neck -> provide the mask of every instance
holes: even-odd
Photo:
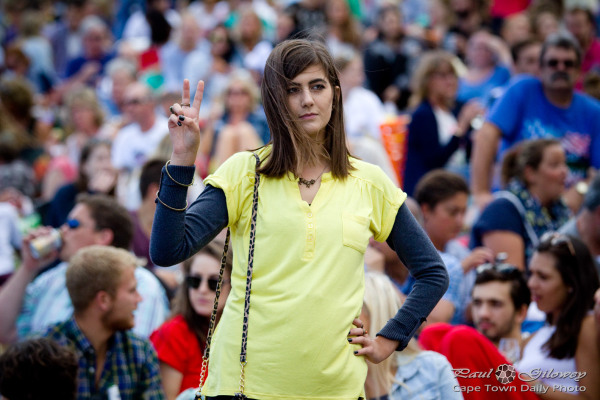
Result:
[[[142,132],[146,132],[150,130],[153,126],[155,122],[155,117],[154,112],[147,117],[139,122],[138,122],[142,131]]]
[[[98,316],[86,310],[83,313],[75,315],[75,321],[82,332],[95,350],[97,357],[102,357],[106,354],[108,341],[114,333],[113,331],[106,328]]]
[[[544,93],[548,101],[552,104],[558,107],[562,108],[566,108],[570,106],[573,98],[573,89],[563,89],[555,90],[544,88]]]
[[[531,188],[527,188],[527,189],[535,199],[539,202],[541,206],[546,207],[550,205],[554,199],[548,198],[541,193],[541,189],[540,191],[539,188],[535,187],[529,187]]]
[[[450,109],[448,102],[443,96],[438,96],[432,95],[428,97],[428,100],[432,107],[441,109],[447,111]]]
[[[156,206],[154,200],[149,197],[144,200],[138,209],[137,214],[141,226],[144,232],[150,237]]]

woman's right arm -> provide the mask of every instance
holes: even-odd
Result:
[[[186,198],[188,188],[191,184],[195,168],[194,164],[200,143],[199,112],[203,97],[204,81],[199,81],[193,103],[190,103],[190,86],[187,79],[183,82],[182,103],[177,103],[172,106],[168,124],[169,132],[173,146],[170,165],[163,167],[160,187],[156,201],[157,205],[152,230],[150,245],[150,256],[155,265],[171,265],[181,262],[194,254],[213,238],[227,225],[228,217],[224,192],[208,185],[195,202],[188,208]]]

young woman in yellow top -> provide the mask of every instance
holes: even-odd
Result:
[[[266,400],[295,399],[364,399],[364,385],[367,369],[365,359],[377,363],[403,348],[446,290],[447,276],[444,266],[435,249],[403,203],[406,197],[379,168],[351,157],[346,146],[339,79],[330,54],[321,43],[305,40],[289,40],[278,45],[267,60],[261,91],[273,142],[255,152],[260,159],[260,175],[250,309],[248,322],[244,393],[248,398]],[[198,118],[204,83],[199,81],[194,101],[190,104],[188,80],[183,85],[182,104],[173,104],[168,126],[174,147],[171,160],[164,168],[151,242],[151,256],[156,265],[171,265],[189,257],[225,227],[230,227],[234,258],[230,294],[212,342],[208,377],[202,393],[210,398],[234,395],[240,388],[240,352],[244,315],[244,304],[256,160],[251,152],[237,153],[205,180],[206,189],[188,209],[185,198],[187,187],[191,181],[200,137]],[[364,253],[371,236],[392,246],[417,279],[417,284],[396,316],[375,336],[369,335],[359,319],[364,291]]]

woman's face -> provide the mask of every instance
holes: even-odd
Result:
[[[329,23],[333,25],[339,25],[345,22],[349,19],[350,13],[348,6],[345,0],[331,0],[327,2],[326,13]]]
[[[431,209],[427,206],[423,206],[424,227],[434,244],[442,246],[459,235],[463,229],[465,213],[467,209],[468,197],[467,193],[456,193],[451,197],[438,203]]]
[[[473,67],[482,68],[491,66],[495,64],[494,54],[492,52],[489,45],[489,41],[490,35],[484,32],[474,34],[469,40],[466,54],[468,63]]]
[[[339,76],[342,86],[345,90],[360,86],[364,83],[364,71],[363,62],[360,57],[356,57],[351,61],[350,61],[346,67],[341,71]]]
[[[536,302],[539,309],[544,312],[550,314],[556,314],[560,311],[568,296],[568,289],[563,280],[556,266],[557,260],[554,255],[546,252],[535,252],[532,257],[529,266],[530,276],[528,280],[528,286],[531,292],[532,300]]]
[[[325,128],[330,120],[332,112],[332,106],[334,95],[334,90],[339,90],[339,88],[334,88],[328,80],[324,70],[320,65],[313,65],[308,67],[302,72],[292,79],[290,84],[287,89],[288,106],[292,113],[291,117],[299,121],[299,125],[311,136],[323,139]]]
[[[252,102],[251,95],[247,88],[243,84],[239,83],[232,83],[229,87],[226,92],[226,108],[231,112],[250,112]]]
[[[454,69],[450,64],[442,64],[435,70],[431,74],[427,81],[429,98],[437,99],[445,103],[450,102],[455,100],[456,95],[458,88],[458,78]]]
[[[557,199],[561,196],[565,189],[565,183],[568,173],[568,168],[566,164],[566,157],[564,151],[559,144],[547,146],[544,150],[541,163],[536,170],[530,170],[530,174],[526,174],[528,182],[528,187],[530,191],[534,192],[542,203],[546,203]]]
[[[192,307],[197,314],[207,317],[212,313],[215,294],[216,282],[218,282],[220,267],[220,261],[204,252],[194,257],[190,270],[189,276],[194,277],[201,278],[200,284],[196,289],[188,285],[188,294]],[[220,312],[223,308],[231,288],[229,281],[230,276],[224,276],[224,281],[221,288],[221,292],[218,309]]]
[[[85,175],[89,178],[102,171],[112,171],[113,169],[111,158],[111,151],[109,146],[103,144],[95,147],[91,152],[87,160],[82,167]]]
[[[95,132],[95,128],[97,129],[95,114],[94,110],[90,106],[86,105],[82,105],[74,104],[71,108],[71,117],[73,122],[74,128],[76,132]]]

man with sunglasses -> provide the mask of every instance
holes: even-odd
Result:
[[[540,69],[539,76],[520,79],[514,82],[491,108],[484,124],[475,135],[472,164],[472,190],[477,206],[484,208],[492,199],[490,191],[492,187],[492,168],[497,155],[515,144],[524,140],[540,138],[553,138],[559,140],[565,150],[570,171],[570,176],[567,183],[570,187],[565,197],[571,209],[576,210],[580,207],[582,199],[582,186],[575,183],[586,180],[589,167],[600,168],[600,121],[596,117],[600,112],[600,102],[574,91],[582,60],[581,51],[576,41],[569,34],[557,33],[548,36],[542,47],[540,58]]]
[[[69,215],[68,221],[60,228],[63,244],[59,251],[54,251],[42,259],[33,258],[29,245],[30,241],[49,232],[49,227],[43,227],[31,233],[24,238],[22,249],[22,265],[0,290],[0,343],[10,343],[44,331],[51,324],[66,320],[71,314],[73,309],[65,283],[65,274],[71,258],[78,250],[93,245],[108,245],[129,250],[132,240],[133,228],[129,212],[114,199],[105,195],[84,195],[78,197],[76,205]],[[142,300],[135,314],[135,325],[132,331],[145,338],[165,320],[169,312],[168,302],[164,289],[156,277],[149,271],[143,268],[136,268],[135,273]],[[58,265],[37,276],[39,271],[58,257],[62,262]]]
[[[526,317],[531,298],[531,294],[523,273],[511,264],[499,263],[481,264],[476,270],[476,277],[471,298],[471,314],[475,328],[492,342],[497,348],[501,339],[516,339],[521,343],[521,327]]]

